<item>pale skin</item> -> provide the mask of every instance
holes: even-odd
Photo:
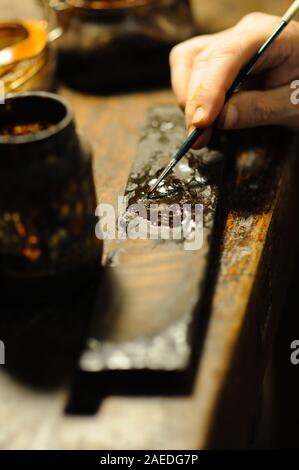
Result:
[[[225,95],[240,70],[251,58],[279,23],[281,18],[261,13],[252,13],[244,17],[235,27],[216,34],[199,36],[178,45],[172,50],[170,57],[172,84],[174,92],[180,105],[185,111],[187,128],[190,134],[195,127],[206,128],[213,125],[225,129],[237,129],[267,125],[281,125],[299,131],[299,105],[294,105],[291,101],[291,83],[299,78],[299,22],[292,21],[260,60],[252,72],[252,78],[258,79],[258,84],[249,91],[241,91],[236,94],[225,104]],[[208,129],[195,145],[199,147],[207,143],[212,132]]]

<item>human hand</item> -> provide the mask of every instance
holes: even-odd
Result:
[[[205,128],[211,126],[218,117],[217,126],[226,129],[234,129],[265,125],[280,125],[299,130],[299,106],[290,99],[293,91],[290,86],[293,80],[299,79],[299,22],[292,21],[258,62],[253,70],[252,75],[259,79],[259,90],[237,92],[225,105],[225,95],[239,72],[247,63],[278,25],[281,18],[261,13],[251,13],[243,18],[235,27],[216,34],[196,37],[180,44],[173,48],[170,57],[173,90],[181,107],[185,110],[187,127],[190,133],[196,127]],[[208,141],[210,134],[209,129],[197,142],[196,147],[203,145]]]

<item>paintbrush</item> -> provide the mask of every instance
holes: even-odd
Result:
[[[285,28],[292,19],[299,11],[299,0],[295,0],[283,16],[279,25],[278,26],[264,43],[253,57],[248,63],[240,72],[229,89],[226,95],[225,102],[227,102],[238,89],[248,75],[250,74],[254,67],[261,57]],[[148,194],[149,197],[155,191],[162,181],[183,157],[193,146],[206,129],[196,128],[188,137],[159,177],[153,187]]]

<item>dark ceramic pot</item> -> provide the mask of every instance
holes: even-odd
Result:
[[[0,253],[2,284],[29,290],[27,286],[49,291],[50,286],[63,290],[72,288],[76,289],[90,279],[96,267],[100,264],[101,246],[95,236],[95,215],[96,201],[92,173],[90,148],[76,132],[72,113],[67,103],[57,95],[42,92],[9,95],[4,105],[0,107]]]
[[[58,20],[64,30],[64,34],[58,42],[58,64],[59,74],[70,86],[84,91],[96,93],[111,93],[129,91],[166,85],[170,84],[169,53],[174,45],[193,36],[196,32],[188,0],[111,0],[107,1],[71,0],[55,0],[50,3],[57,15]]]

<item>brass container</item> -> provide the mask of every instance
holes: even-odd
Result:
[[[34,20],[23,21],[0,21],[0,78],[2,87],[6,93],[34,90],[52,90],[55,82],[56,60],[56,56],[54,50],[48,43],[47,39],[46,22]]]

